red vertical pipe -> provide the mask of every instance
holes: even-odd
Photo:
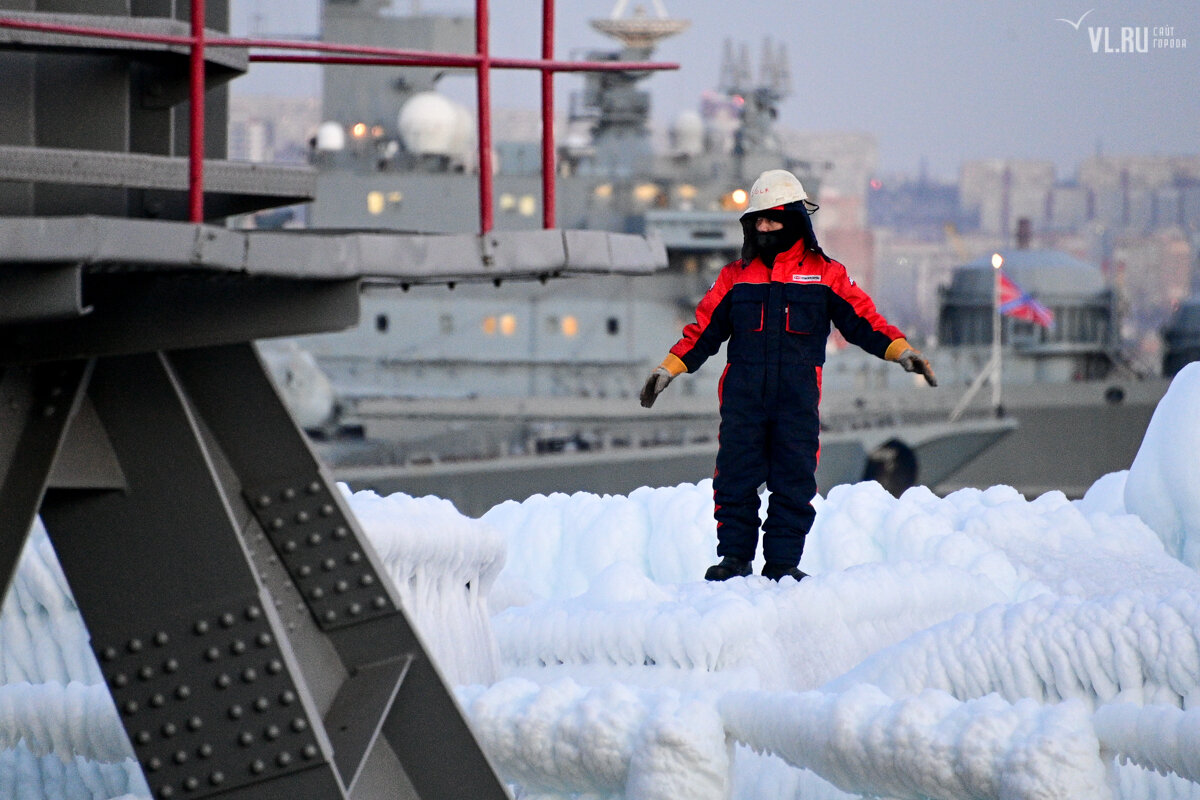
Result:
[[[493,227],[493,184],[491,150],[490,97],[490,67],[488,0],[476,0],[476,50],[480,59],[477,70],[478,137],[479,143],[480,233],[489,233]]]
[[[204,129],[205,105],[205,0],[191,0],[191,26],[192,40],[190,55],[189,185],[189,220],[195,223],[204,222],[204,183],[203,166],[205,133]]]
[[[551,230],[556,224],[556,213],[554,132],[553,71],[547,67],[540,69],[541,81],[542,151],[542,167],[543,227]],[[551,61],[554,57],[554,22],[555,0],[543,0],[542,60]]]

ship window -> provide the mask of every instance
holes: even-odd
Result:
[[[387,314],[380,313],[376,315],[375,322],[375,327],[378,332],[385,333],[389,330],[389,319]]]
[[[609,335],[616,335],[619,333],[620,325],[619,319],[615,317],[608,317],[606,324],[606,329]]]
[[[484,318],[481,326],[485,335],[491,336],[495,334],[497,329],[497,320],[495,316],[489,316]]]
[[[499,210],[510,213],[515,211],[517,203],[515,196],[510,193],[502,193],[498,199],[498,204]]]
[[[562,319],[562,332],[565,337],[573,337],[578,334],[579,326],[577,318],[569,315]]]
[[[516,319],[512,313],[502,315],[499,319],[499,329],[503,336],[510,336],[514,334],[517,326]]]
[[[378,191],[370,191],[367,196],[367,209],[370,214],[374,215],[378,215],[383,212],[385,205],[385,198],[382,192]]]
[[[530,217],[536,213],[537,209],[537,203],[533,195],[523,195],[518,202],[518,210],[521,216]]]

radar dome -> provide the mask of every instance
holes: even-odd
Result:
[[[464,148],[464,129],[470,130],[470,115],[464,107],[435,92],[422,92],[416,94],[407,101],[399,112],[398,125],[401,137],[408,150],[419,155],[438,155],[445,156],[460,155]]]
[[[693,110],[688,110],[680,113],[673,125],[672,130],[675,150],[681,154],[692,155],[699,155],[703,150],[705,129],[703,121],[699,113]]]
[[[317,130],[315,137],[317,151],[339,151],[345,149],[346,139],[345,130],[341,124],[335,121],[330,120],[321,123]]]

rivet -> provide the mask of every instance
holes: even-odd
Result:
[[[312,566],[305,564],[298,567],[297,572],[300,577],[306,577],[310,576],[312,572]]]
[[[151,757],[144,763],[148,771],[156,771],[162,768],[162,761],[157,757]]]
[[[246,668],[242,674],[242,680],[247,683],[251,683],[258,679],[257,671],[252,668]]]
[[[194,628],[194,632],[198,635],[206,634],[210,629],[209,623],[203,619],[195,623]]]
[[[190,687],[187,685],[179,685],[175,691],[175,696],[180,700],[185,700],[191,696]]]
[[[269,701],[264,697],[258,697],[254,703],[254,708],[259,712],[264,712],[269,709],[270,705]]]
[[[315,745],[310,743],[304,746],[302,750],[302,754],[305,759],[314,759],[318,754],[318,749]]]
[[[173,658],[171,658],[163,663],[163,671],[166,673],[175,673],[179,668],[179,661]]]
[[[275,725],[269,725],[264,732],[264,738],[271,740],[277,739],[281,734],[281,729]]]
[[[342,579],[335,582],[335,590],[339,593],[343,593],[349,590],[349,584],[346,580]]]
[[[143,645],[140,639],[134,638],[127,643],[127,648],[130,653],[137,653],[141,651],[143,647]]]
[[[308,493],[313,495],[321,493],[322,488],[322,484],[318,481],[314,481],[308,484],[307,489]]]
[[[294,540],[286,540],[283,545],[283,551],[290,553],[295,552],[298,546],[297,542]]]
[[[187,726],[189,730],[194,732],[200,729],[203,725],[203,720],[198,716],[191,716],[188,721]]]
[[[174,790],[172,786],[167,785],[161,787],[158,793],[160,797],[165,799],[170,798],[174,796]]]
[[[240,655],[244,653],[246,649],[245,643],[241,640],[235,640],[230,646],[230,651],[235,655]]]
[[[276,517],[271,520],[271,527],[275,530],[281,530],[286,524],[284,520],[280,517]]]
[[[123,688],[128,685],[128,677],[123,673],[119,673],[111,678],[111,685],[117,688]]]
[[[107,647],[103,649],[101,656],[106,661],[112,661],[116,659],[118,655],[118,651],[112,647]]]
[[[152,667],[148,666],[143,666],[138,673],[139,679],[143,681],[149,681],[154,675],[154,671]]]
[[[178,750],[173,756],[173,761],[177,764],[183,764],[187,762],[188,758],[188,754],[182,750]]]
[[[144,745],[149,744],[152,738],[151,734],[146,730],[140,730],[135,736],[135,742],[140,745]]]
[[[264,508],[269,507],[272,501],[270,496],[266,494],[261,494],[257,499],[257,504],[259,508]]]
[[[257,605],[253,605],[246,608],[245,612],[245,618],[250,621],[257,620],[262,615],[262,611]]]
[[[388,603],[387,599],[383,595],[377,596],[373,599],[372,604],[376,609],[383,609],[387,607]]]
[[[287,752],[282,752],[276,757],[276,762],[279,766],[284,767],[288,766],[291,763],[292,759],[291,755]]]
[[[320,515],[327,517],[332,516],[334,512],[334,507],[330,504],[323,504],[320,510]]]
[[[243,747],[248,747],[252,745],[254,741],[254,735],[248,731],[244,731],[238,735],[238,743]]]
[[[297,699],[295,693],[290,690],[286,690],[280,694],[279,701],[281,705],[291,705]]]
[[[158,631],[154,637],[154,643],[158,646],[165,646],[170,640],[169,635],[163,631]]]
[[[123,708],[126,715],[132,715],[137,713],[140,707],[138,703],[133,700],[129,700],[124,704]]]
[[[198,757],[207,758],[213,754],[213,747],[207,743],[203,743],[197,750]]]
[[[260,760],[255,759],[249,766],[250,772],[255,774],[259,774],[265,770],[265,764]]]
[[[199,779],[193,776],[190,776],[184,780],[184,788],[189,791],[194,791],[199,787],[200,783]]]
[[[296,732],[302,732],[308,728],[307,720],[301,717],[297,717],[292,721],[291,726],[292,730]]]
[[[215,771],[209,775],[209,783],[215,786],[219,785],[223,783],[225,779],[225,777],[223,773],[219,771]]]
[[[348,608],[348,613],[353,616],[360,614],[363,610],[361,604],[357,603],[352,603]]]
[[[205,659],[210,662],[218,660],[220,657],[220,650],[216,646],[208,648],[205,652]]]
[[[231,684],[231,678],[226,674],[222,674],[216,678],[215,683],[216,687],[220,689],[228,688]]]
[[[177,726],[173,723],[169,722],[162,725],[161,732],[164,738],[169,738],[173,736],[177,733]]]
[[[54,405],[48,405],[43,408],[42,412],[43,416],[48,418],[54,416],[57,410]]]
[[[331,609],[324,612],[323,617],[326,622],[331,622],[336,621],[337,617],[336,612]]]
[[[156,693],[150,698],[149,704],[153,707],[157,708],[162,707],[165,703],[165,698],[161,693]]]
[[[225,613],[220,618],[220,624],[226,628],[232,627],[236,621],[236,619],[232,613]]]
[[[286,487],[282,492],[282,497],[286,500],[293,500],[296,496],[296,490],[291,487]]]
[[[344,539],[349,535],[349,529],[345,526],[339,526],[334,529],[333,534],[334,538],[339,540]]]
[[[232,705],[228,711],[228,715],[231,719],[235,720],[239,719],[243,716],[244,712],[243,708],[239,705]]]
[[[323,598],[325,594],[324,590],[321,586],[317,586],[312,589],[309,593],[310,598],[315,600],[319,600]]]
[[[299,524],[304,524],[308,522],[311,516],[305,511],[299,511],[295,516],[295,521]]]
[[[337,563],[335,559],[331,558],[326,558],[322,563],[322,568],[326,571],[332,571],[337,567]]]
[[[308,537],[308,543],[312,546],[316,546],[320,545],[322,541],[322,537],[319,533],[313,532]]]
[[[267,673],[274,675],[279,674],[283,669],[283,663],[277,659],[273,659],[267,663],[266,667]]]
[[[269,632],[261,632],[256,638],[256,643],[261,647],[266,647],[271,645],[273,641],[273,638]]]
[[[366,573],[361,576],[359,581],[362,586],[370,586],[374,584],[375,580],[375,576],[370,573]]]
[[[357,551],[352,551],[347,555],[346,559],[348,564],[357,564],[362,560],[362,556],[361,552]]]

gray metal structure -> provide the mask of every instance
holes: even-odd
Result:
[[[185,209],[186,164],[178,155],[186,123],[185,63],[172,48],[7,31],[0,38],[0,263],[0,582],[7,588],[34,519],[40,514],[62,565],[134,752],[154,798],[503,798],[507,795],[339,492],[282,403],[250,340],[339,329],[357,323],[362,284],[486,281],[604,272],[640,274],[666,264],[662,247],[639,237],[567,231],[445,236],[247,232],[170,220]],[[310,198],[312,173],[224,163],[224,105],[220,82],[244,69],[246,52],[211,53],[208,153],[216,186],[207,207],[212,216]],[[187,7],[170,1],[77,2],[20,5],[26,19],[183,33]],[[211,1],[209,24],[226,29],[227,4]]]

